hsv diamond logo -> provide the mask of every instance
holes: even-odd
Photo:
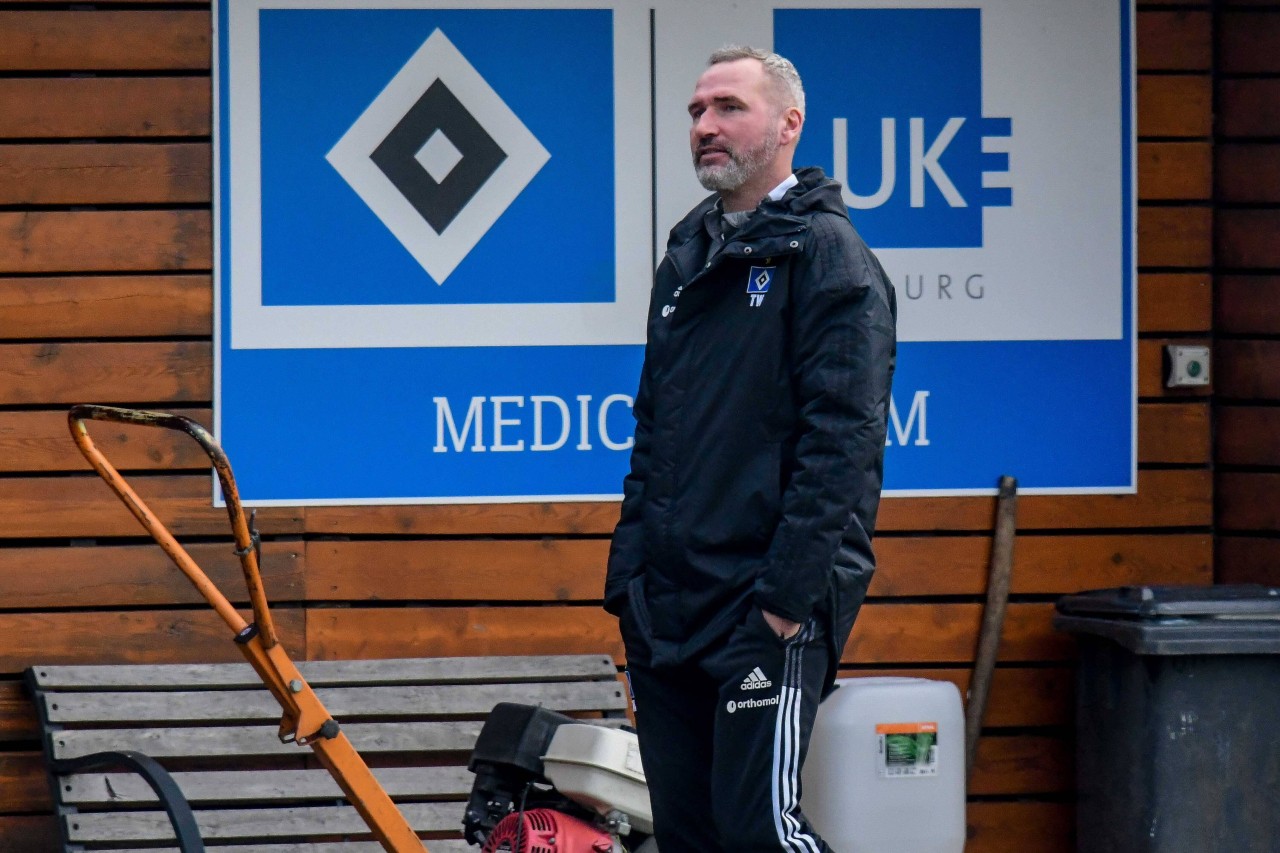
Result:
[[[327,160],[438,285],[444,282],[548,161],[550,154],[440,29],[436,29],[327,154]]]
[[[775,50],[795,60],[806,82],[808,101],[805,132],[798,147],[797,162],[818,163],[844,185],[844,198],[864,239],[874,248],[954,248],[983,246],[983,207],[1010,207],[1013,201],[1007,145],[1013,127],[1010,119],[983,116],[981,9],[806,9],[775,12]]]

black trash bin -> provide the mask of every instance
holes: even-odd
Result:
[[[1271,853],[1280,852],[1280,589],[1258,586],[1218,586],[1210,587],[1130,587],[1092,591],[1059,599],[1054,627],[1077,635],[1080,653],[1076,697],[1078,813],[1077,850],[1082,853]]]

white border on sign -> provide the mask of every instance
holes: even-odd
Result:
[[[610,9],[613,14],[614,70],[615,298],[613,302],[561,303],[302,306],[263,305],[262,264],[259,38],[259,11],[266,9],[431,9],[529,9],[529,3],[512,0],[454,0],[445,4],[412,0],[385,0],[366,6],[341,0],[221,0],[228,4],[228,31],[217,36],[228,39],[230,107],[228,119],[230,235],[220,234],[222,218],[215,219],[215,245],[230,239],[230,269],[221,269],[221,255],[215,255],[219,293],[223,276],[229,276],[231,348],[236,349],[643,345],[651,281],[650,258],[652,221],[651,176],[650,58],[648,40],[634,37],[649,28],[649,8],[623,0],[561,0],[537,3],[537,9]],[[215,48],[215,80],[219,74]]]

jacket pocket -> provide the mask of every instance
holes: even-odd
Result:
[[[653,632],[650,616],[645,598],[644,579],[643,575],[633,579],[628,586],[628,601],[626,611],[630,616],[638,638],[648,647],[652,646]]]
[[[758,605],[752,604],[748,609],[745,624],[749,630],[772,645],[778,648],[786,648],[798,640],[804,632],[804,625],[790,638],[784,639],[777,634],[764,617],[763,611]]]

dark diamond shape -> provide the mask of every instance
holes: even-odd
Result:
[[[437,233],[442,233],[508,156],[453,94],[440,80],[436,80],[372,153],[371,159]],[[436,131],[442,132],[462,156],[442,182],[437,182],[414,157]]]

